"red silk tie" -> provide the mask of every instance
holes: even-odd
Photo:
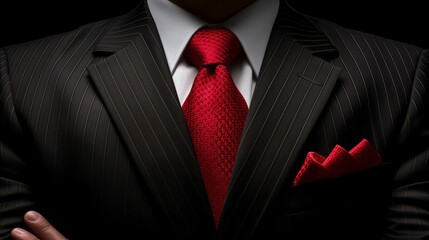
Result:
[[[247,104],[231,78],[228,65],[236,57],[242,52],[241,44],[235,35],[229,30],[222,28],[203,28],[196,32],[191,39],[184,53],[187,60],[199,69],[190,93],[183,105],[183,111],[195,149],[203,179],[209,199],[216,227],[218,225],[232,170],[248,110]]]

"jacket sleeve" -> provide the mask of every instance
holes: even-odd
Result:
[[[30,173],[28,164],[23,159],[29,159],[28,152],[25,148],[25,139],[22,127],[20,123],[19,117],[15,111],[14,100],[11,89],[12,89],[9,72],[8,63],[8,58],[4,50],[0,48],[0,239],[9,239],[11,230],[15,227],[22,226],[22,220],[23,214],[33,206],[34,202],[31,188],[28,183]]]
[[[402,127],[401,126],[396,151],[392,156],[393,161],[396,171],[394,174],[394,187],[387,217],[387,229],[385,235],[385,239],[429,239],[429,50],[423,50],[417,65],[410,96],[408,108]]]

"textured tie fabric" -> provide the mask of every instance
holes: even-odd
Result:
[[[182,106],[184,114],[195,149],[203,179],[209,199],[216,227],[218,225],[232,170],[248,110],[247,104],[231,78],[228,65],[236,57],[242,53],[242,47],[236,36],[229,30],[222,28],[203,28],[196,32],[191,39],[184,53],[185,58],[199,70],[189,95]]]

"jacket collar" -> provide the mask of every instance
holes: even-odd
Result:
[[[338,55],[337,49],[323,32],[316,24],[317,19],[306,16],[298,12],[285,0],[280,0],[280,7],[278,16],[275,24],[280,27],[297,41],[308,49],[313,55],[325,58],[332,58]],[[109,22],[108,30],[104,36],[94,48],[94,54],[111,54],[123,48],[133,41],[137,36],[141,34],[142,29],[149,23],[153,26],[154,35],[158,36],[158,42],[161,47],[161,43],[146,1],[142,0],[131,12],[113,19]]]

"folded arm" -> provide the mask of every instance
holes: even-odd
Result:
[[[413,86],[409,103],[409,107],[400,134],[397,151],[390,156],[397,170],[394,176],[394,187],[392,195],[392,202],[388,214],[388,227],[384,237],[387,239],[427,239],[429,236],[429,51],[425,49],[422,53],[416,69]]]

